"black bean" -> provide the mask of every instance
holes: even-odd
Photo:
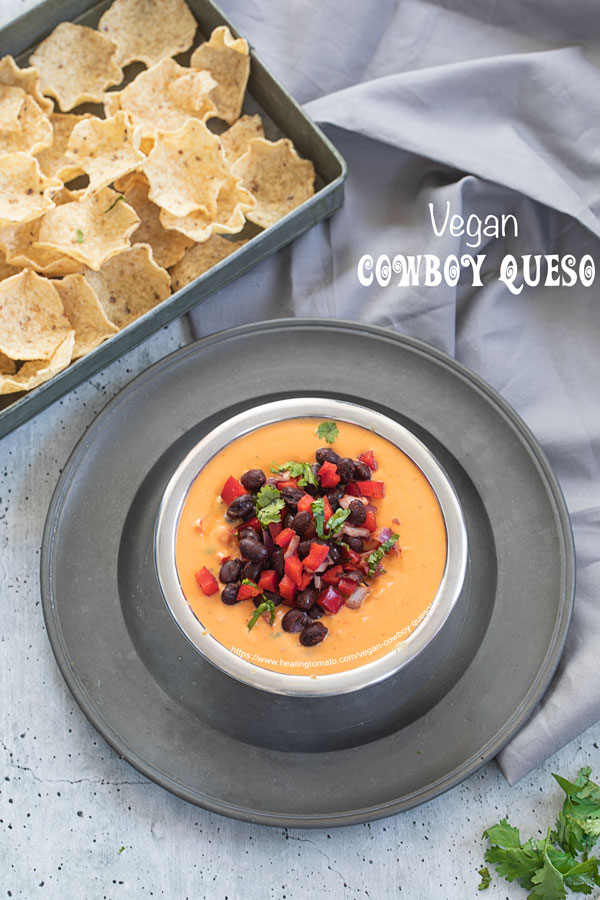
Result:
[[[321,623],[322,622],[313,621],[302,629],[299,640],[305,646],[313,646],[323,641],[328,633],[328,628]]]
[[[223,583],[228,584],[235,582],[239,580],[242,566],[241,560],[237,559],[232,559],[222,563],[219,574],[219,578]]]
[[[284,574],[285,563],[283,550],[279,549],[275,549],[271,555],[271,564],[276,573],[278,578],[281,579]]]
[[[316,529],[314,521],[311,521],[303,536],[305,540],[313,539],[316,535]]]
[[[262,540],[261,539],[255,529],[251,527],[243,527],[238,533],[238,540],[247,539],[258,541]]]
[[[304,493],[301,489],[291,487],[284,487],[281,491],[281,495],[285,502],[287,509],[294,514],[297,512],[297,505]]]
[[[337,511],[340,507],[340,503],[336,494],[332,493],[331,495],[328,495],[328,499],[332,513]]]
[[[266,547],[258,540],[253,540],[245,538],[240,541],[240,550],[243,556],[248,560],[256,562],[264,562],[269,558],[269,553]]]
[[[343,538],[344,541],[350,549],[357,553],[362,553],[364,549],[364,543],[362,538],[356,536],[344,535]]]
[[[221,593],[221,601],[227,605],[232,605],[239,602],[238,597],[238,593],[240,585],[236,583],[230,583],[225,586]]]
[[[340,460],[340,456],[332,449],[328,447],[323,447],[316,451],[316,459],[320,466],[327,461],[336,464]]]
[[[241,570],[241,578],[248,579],[256,583],[260,577],[260,575],[266,565],[262,562],[247,562]]]
[[[366,521],[366,512],[365,505],[360,500],[356,499],[351,501],[349,506],[350,514],[347,520],[351,525],[360,526]]]
[[[312,541],[307,539],[300,542],[297,549],[297,553],[300,559],[303,559],[309,554]]]
[[[342,553],[341,548],[334,542],[329,543],[329,557],[333,565],[336,565],[340,563],[342,558]]]
[[[229,520],[233,520],[239,518],[246,520],[252,518],[255,514],[255,504],[250,494],[244,494],[234,499],[227,509],[226,515]]]
[[[300,632],[311,622],[310,617],[303,610],[296,608],[292,608],[283,616],[282,623],[282,628],[287,632]]]
[[[274,592],[268,591],[264,591],[263,593],[266,598],[272,601],[274,606],[278,606],[283,602],[282,597],[278,594]],[[253,598],[254,607],[258,607],[264,600],[262,595]]]
[[[266,477],[263,471],[259,469],[250,469],[241,476],[240,480],[243,486],[250,492],[257,493],[266,482]]]
[[[297,607],[302,610],[307,611],[315,604],[317,597],[317,592],[313,585],[309,585],[308,587],[298,593],[295,599]]]
[[[307,511],[302,511],[297,513],[292,519],[289,527],[291,527],[298,535],[302,536],[305,532],[311,523],[311,514]]]
[[[316,602],[308,611],[309,616],[314,620],[321,618],[324,614],[324,610]]]
[[[342,458],[337,463],[337,472],[342,481],[346,482],[352,480],[355,465],[353,460],[350,458]]]
[[[305,492],[309,494],[313,497],[317,495],[318,491],[316,486],[308,483],[304,487]],[[313,474],[318,481],[318,471],[320,467],[318,463],[313,463],[310,467]]]
[[[292,527],[292,522],[294,517],[292,513],[291,512],[287,512],[282,521],[282,524],[283,528],[288,528]]]
[[[359,460],[355,462],[354,467],[353,480],[358,481],[364,481],[371,480],[372,475],[372,471],[367,464]]]

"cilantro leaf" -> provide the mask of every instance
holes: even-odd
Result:
[[[276,473],[289,472],[291,478],[298,478],[298,486],[303,487],[309,484],[318,489],[319,484],[309,464],[291,461],[279,466],[274,463],[271,466],[271,472]]]
[[[367,561],[369,569],[369,577],[374,577],[378,566],[381,561],[399,539],[399,534],[392,534],[390,538],[382,544],[378,549],[374,551],[368,556]]]
[[[481,880],[477,890],[481,891],[489,888],[491,881],[491,876],[489,871],[487,867],[483,867],[478,870],[478,874],[481,876]]]
[[[543,846],[542,857],[542,865],[537,870],[532,877],[532,889],[527,900],[565,900],[566,896],[566,891],[563,876],[554,865],[550,859],[548,854],[549,834]]]
[[[255,610],[248,623],[248,630],[252,629],[261,615],[265,612],[270,612],[270,620],[269,624],[272,626],[275,620],[275,606],[272,600],[266,598]]]
[[[590,780],[591,767],[584,767],[579,772],[575,782],[571,782],[557,775],[553,776],[565,793],[566,797],[557,819],[553,836],[563,849],[573,855],[591,850],[600,834],[600,787]]]
[[[282,497],[280,491],[275,487],[271,485],[265,484],[256,495],[257,517],[262,527],[266,528],[268,524],[280,522],[280,513],[285,506],[285,502]]]
[[[276,487],[268,484],[264,484],[256,495],[256,506],[258,510],[271,504],[275,501],[281,498],[281,493]]]
[[[328,443],[334,443],[339,433],[337,426],[334,422],[327,421],[320,424],[315,432],[319,438],[323,439]]]
[[[325,522],[325,516],[324,497],[319,497],[311,505],[313,516],[318,537],[324,540],[326,536],[324,532]]]
[[[329,519],[326,525],[328,533],[332,536],[339,532],[348,517],[351,513],[351,509],[345,509],[339,508]]]
[[[486,862],[494,864],[499,875],[510,882],[518,880],[522,887],[530,890],[533,886],[533,876],[541,864],[541,855],[537,849],[536,842],[530,841],[518,848],[512,847],[506,848],[497,846],[493,846],[487,849],[484,856]]]
[[[506,819],[501,819],[499,823],[487,829],[483,834],[483,838],[487,838],[491,843],[507,849],[521,847],[521,842],[519,829],[510,825]]]

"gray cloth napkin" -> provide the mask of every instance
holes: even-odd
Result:
[[[516,408],[542,444],[561,483],[572,518],[577,554],[577,596],[566,648],[553,682],[532,718],[499,756],[499,765],[511,784],[600,718],[600,677],[595,642],[600,624],[600,423],[598,394],[600,313],[596,287],[525,287],[517,297],[497,278],[505,254],[569,254],[598,258],[600,228],[600,18],[595,0],[564,3],[559,0],[410,0],[372,4],[357,0],[297,0],[289,5],[272,0],[223,0],[223,7],[265,61],[339,147],[350,167],[344,209],[202,304],[190,314],[198,337],[237,324],[288,315],[348,318],[389,327],[437,345],[480,374]],[[485,254],[481,287],[473,287],[468,274],[454,287],[362,287],[357,280],[357,264],[362,254]],[[518,236],[486,237],[476,250],[468,236],[434,235],[428,205],[432,202],[439,222],[447,204],[462,217],[513,214],[518,221]]]

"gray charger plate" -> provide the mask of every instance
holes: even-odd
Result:
[[[496,754],[526,721],[549,683],[564,644],[574,593],[574,554],[568,514],[558,485],[534,438],[514,411],[484,382],[444,354],[420,342],[381,329],[350,323],[299,319],[268,322],[222,332],[181,349],[139,376],[106,406],[75,448],[59,480],[46,521],[41,560],[42,596],[48,634],[62,674],[79,705],[109,744],[143,774],[182,798],[222,814],[269,825],[328,827],[377,819],[427,801],[455,785]],[[243,409],[275,397],[318,394],[356,400],[402,422],[430,447],[452,479],[465,512],[471,557],[467,585],[434,654],[428,654],[398,683],[384,682],[379,689],[390,693],[389,715],[370,720],[368,704],[356,693],[358,717],[336,720],[334,705],[328,730],[296,728],[289,708],[265,705],[201,659],[171,620],[156,585],[151,540],[159,499],[171,474],[188,450],[211,428]]]

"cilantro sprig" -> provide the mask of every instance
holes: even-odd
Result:
[[[285,506],[285,502],[282,497],[280,491],[275,487],[271,485],[265,484],[257,494],[255,499],[257,511],[257,517],[262,527],[266,528],[268,524],[280,522],[280,513]]]
[[[331,516],[325,524],[325,498],[321,497],[313,501],[311,505],[316,531],[319,538],[324,539],[329,539],[339,532],[347,518],[351,514],[351,510],[339,509]]]
[[[270,612],[270,619],[269,624],[272,626],[275,620],[275,606],[272,600],[265,598],[263,602],[261,602],[255,610],[248,622],[248,630],[252,629],[262,614],[266,612]]]
[[[317,436],[329,443],[334,443],[339,433],[338,427],[334,422],[326,421],[319,425],[316,431]]]
[[[370,553],[367,559],[369,577],[374,577],[378,566],[381,561],[399,539],[399,534],[392,534],[388,540],[381,544],[379,548]]]
[[[494,865],[499,875],[511,882],[516,880],[524,888],[529,891],[528,900],[565,900],[568,890],[579,893],[589,894],[600,885],[599,859],[588,855],[600,834],[600,787],[590,780],[591,768],[581,768],[575,781],[571,782],[557,775],[553,776],[567,795],[553,830],[549,828],[544,840],[530,839],[522,843],[519,830],[504,819],[487,829],[482,836],[491,843],[485,853],[485,861]],[[483,884],[483,870],[479,870],[482,877],[481,890],[490,883]],[[582,859],[577,859],[577,854],[582,854]]]
[[[271,472],[275,473],[290,472],[290,478],[298,478],[298,487],[304,487],[308,484],[318,489],[319,484],[309,464],[305,462],[297,462],[291,461],[281,465],[271,464]]]

